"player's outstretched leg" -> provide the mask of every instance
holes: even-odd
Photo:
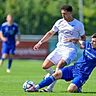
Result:
[[[40,89],[44,87],[49,85],[55,81],[55,78],[52,76],[47,77],[49,78],[44,79],[38,84],[34,87],[31,88],[26,91],[28,92],[36,92]],[[40,92],[41,92],[41,91],[40,90]]]
[[[53,89],[55,85],[56,81],[53,82],[53,83],[48,86],[48,87],[41,90],[41,92],[53,92]],[[54,70],[51,68],[50,68],[45,71],[50,72],[43,78],[45,79],[50,76],[54,73]]]

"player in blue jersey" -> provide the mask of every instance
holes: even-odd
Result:
[[[84,50],[83,55],[79,58],[75,64],[67,67],[62,67],[64,68],[60,69],[47,78],[45,79],[35,86],[34,86],[27,90],[29,92],[34,92],[39,90],[39,89],[49,85],[50,84],[56,80],[60,79],[64,79],[66,81],[71,81],[71,83],[68,88],[67,91],[70,92],[81,92],[81,89],[84,83],[88,80],[89,76],[94,68],[96,67],[96,33],[94,34],[93,34],[91,38],[91,42],[85,42],[84,45]]]
[[[2,41],[2,54],[0,62],[0,65],[2,65],[4,61],[7,57],[8,55],[8,64],[7,71],[9,74],[12,63],[14,54],[16,46],[17,45],[20,43],[20,32],[18,30],[18,25],[15,23],[14,23],[12,15],[8,14],[6,18],[6,22],[3,23],[0,28],[0,38]]]

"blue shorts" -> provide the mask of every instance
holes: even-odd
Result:
[[[70,67],[65,67],[61,69],[62,73],[62,78],[60,79],[64,79],[66,81],[71,81],[73,78],[73,73],[72,72],[73,66],[68,66]]]
[[[72,79],[72,83],[73,83],[79,88],[85,83],[88,78],[81,77],[83,76],[81,75],[78,74],[78,75],[74,77],[73,74],[74,76],[73,72],[74,68],[73,66],[67,66],[69,67],[65,67],[61,69],[62,73],[62,78],[60,79],[64,79],[66,81],[71,81]]]
[[[85,78],[81,76],[83,75],[79,75],[75,77],[74,78],[72,81],[73,85],[74,84],[79,88],[86,82],[88,78]]]
[[[10,45],[2,44],[2,54],[15,54],[15,46],[11,45],[10,47]]]

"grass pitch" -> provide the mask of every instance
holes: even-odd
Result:
[[[42,79],[46,73],[41,67],[43,61],[37,60],[14,60],[13,63],[11,73],[6,73],[6,71],[7,61],[5,61],[3,66],[0,69],[0,96],[96,96],[96,70],[93,71],[90,77],[90,78],[83,87],[83,93],[67,93],[66,90],[69,84],[70,83],[67,83],[63,80],[58,80],[55,86],[54,91],[53,93],[42,93],[38,92],[34,93],[28,93],[23,91],[22,87],[23,83],[27,80],[31,80],[35,82],[36,84],[42,80]]]

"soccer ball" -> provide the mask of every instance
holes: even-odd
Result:
[[[29,80],[28,80],[24,82],[23,87],[24,91],[27,92],[27,89],[32,88],[30,87],[35,86],[34,82]]]

